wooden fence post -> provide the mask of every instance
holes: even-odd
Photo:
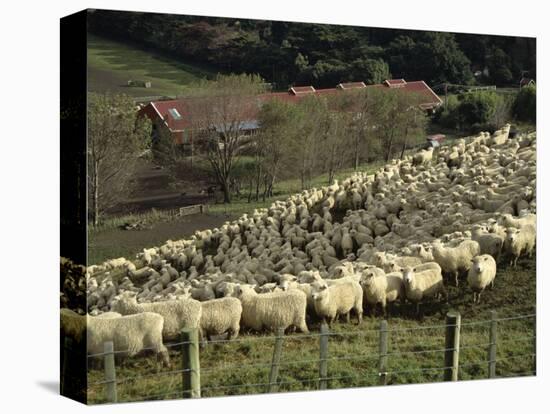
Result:
[[[104,369],[106,398],[108,402],[116,403],[117,401],[116,375],[115,364],[114,346],[112,341],[104,342]]]
[[[380,322],[379,347],[379,385],[387,385],[387,363],[388,341],[388,328],[386,319]]]
[[[268,392],[272,393],[277,391],[278,388],[277,383],[280,361],[282,352],[282,348],[284,333],[284,328],[277,328],[276,334],[273,353],[270,373],[269,378]]]
[[[497,340],[497,314],[495,310],[491,311],[490,333],[488,353],[488,378],[495,378],[496,374],[496,362]]]
[[[327,387],[328,360],[328,350],[329,330],[328,326],[324,321],[320,328],[320,351],[319,374],[319,389],[324,391]]]
[[[63,346],[63,359],[62,364],[63,362],[60,387],[60,395],[64,395],[65,390],[66,380],[69,363],[69,357],[72,351],[72,339],[69,337],[64,337]]]
[[[198,329],[196,328],[183,328],[181,333],[182,343],[182,372],[183,398],[201,398],[200,372]]]
[[[445,352],[445,362],[444,381],[457,381],[458,379],[459,356],[460,340],[460,326],[461,318],[459,312],[447,312],[446,321]]]

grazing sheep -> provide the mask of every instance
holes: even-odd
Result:
[[[532,225],[536,227],[536,214],[528,214],[522,217],[516,218],[509,214],[505,214],[500,217],[501,224],[505,227],[513,227],[519,229],[526,225]]]
[[[480,253],[480,246],[476,241],[470,240],[463,240],[458,246],[452,247],[444,247],[441,242],[436,240],[432,245],[432,250],[435,263],[436,262],[440,265],[443,272],[454,276],[455,284],[458,287],[458,277],[460,271],[468,271],[471,266],[471,260]]]
[[[504,250],[510,257],[510,266],[516,267],[517,260],[523,253],[527,253],[531,258],[536,240],[536,228],[532,225],[528,224],[519,229],[512,227],[506,228],[506,238],[504,242]]]
[[[256,293],[252,286],[246,285],[240,285],[236,290],[237,298],[241,300],[242,306],[242,324],[245,326],[257,331],[261,331],[264,327],[269,330],[274,330],[281,328],[285,330],[292,326],[297,328],[302,332],[309,333],[305,320],[307,301],[306,294],[298,290],[291,290],[280,292],[276,292],[261,294]]]
[[[242,313],[242,305],[238,298],[226,297],[201,302],[202,311],[200,321],[200,329],[201,337],[206,336],[209,341],[212,335],[221,335],[228,332],[228,339],[233,339],[238,336],[240,327],[240,321]]]
[[[360,284],[363,289],[364,295],[364,305],[368,304],[374,306],[379,303],[381,304],[384,316],[386,316],[386,303],[395,301],[399,299],[403,300],[405,296],[404,284],[403,283],[402,274],[398,272],[391,273],[383,275],[378,275],[371,269],[366,269],[363,274]]]
[[[179,337],[182,328],[199,328],[201,315],[201,303],[193,299],[169,300],[161,302],[145,303],[138,304],[135,295],[122,295],[111,306],[113,311],[126,315],[134,314],[144,312],[154,312],[164,317],[164,322],[163,337],[168,340],[175,339]]]
[[[328,317],[329,324],[333,323],[336,318],[340,315],[346,315],[346,319],[349,324],[350,318],[350,312],[353,308],[357,316],[358,324],[362,323],[363,301],[363,291],[358,282],[352,281],[348,281],[344,283],[337,283],[329,286],[325,283],[319,282],[314,282],[312,295],[315,310],[318,316],[322,318],[326,321]]]
[[[87,350],[89,354],[96,354],[104,352],[104,343],[109,341],[113,342],[115,352],[125,354],[132,356],[145,349],[153,349],[162,360],[165,365],[169,366],[169,358],[168,351],[164,345],[162,336],[164,321],[163,316],[150,312],[144,312],[139,314],[117,317],[119,318],[109,318],[89,317],[87,321]]]
[[[425,298],[434,297],[443,294],[448,298],[448,295],[443,283],[442,270],[438,265],[438,268],[435,267],[428,269],[421,270],[417,272],[414,268],[408,267],[403,270],[403,279],[405,287],[406,298],[410,301],[416,304],[416,310],[417,316],[420,312],[419,311],[420,302]]]
[[[70,338],[77,343],[81,342],[84,336],[86,329],[86,323],[85,316],[77,313],[67,308],[61,308],[60,313],[60,327],[63,335]]]
[[[473,258],[473,264],[468,273],[467,281],[470,288],[474,291],[473,300],[474,303],[479,303],[481,294],[485,288],[489,285],[493,286],[496,273],[496,261],[490,254],[484,254]]]

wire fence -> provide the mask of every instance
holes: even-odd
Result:
[[[104,352],[88,355],[88,400],[95,403],[231,395],[409,383],[463,380],[481,378],[502,378],[536,375],[536,315],[531,308],[527,313],[513,315],[509,312],[490,312],[484,319],[461,321],[460,315],[448,313],[445,323],[418,327],[393,327],[383,320],[378,329],[362,329],[337,332],[322,324],[320,332],[284,335],[280,330],[275,335],[241,336],[235,339],[217,339],[200,344],[196,330],[184,330],[181,341],[164,344],[170,350],[171,364],[165,371],[152,357],[123,358],[128,351],[114,348],[112,343],[106,343]],[[69,377],[63,376],[62,385]],[[89,369],[97,364],[99,368]]]

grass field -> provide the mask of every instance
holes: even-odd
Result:
[[[217,71],[198,65],[184,63],[155,51],[143,49],[135,46],[110,40],[89,34],[88,39],[88,90],[94,92],[103,92],[107,91],[127,94],[133,96],[155,96],[159,95],[174,96],[181,93],[184,87],[200,79],[214,76]],[[151,81],[152,88],[136,87],[127,87],[127,80],[136,80]]]
[[[414,316],[411,304],[397,304],[390,311],[388,322],[389,334],[388,385],[442,381],[444,361],[445,314],[450,310],[460,311],[462,318],[459,380],[487,378],[489,331],[489,324],[481,323],[490,319],[490,310],[495,310],[499,319],[533,314],[536,301],[536,258],[523,258],[514,270],[500,263],[494,289],[484,292],[481,304],[471,305],[471,295],[463,280],[459,288],[450,287],[449,304],[439,303],[426,304],[421,321]],[[261,393],[266,393],[274,342],[272,334],[242,333],[236,341],[208,344],[200,350],[202,397],[214,396]],[[378,385],[378,332],[381,316],[372,317],[366,316],[361,326],[339,322],[333,324],[329,341],[328,370],[328,389]],[[181,398],[181,373],[169,373],[181,369],[180,349],[176,346],[171,348],[171,365],[158,375],[155,357],[136,357],[116,364],[118,401]],[[279,375],[279,391],[315,390],[318,386],[319,322],[311,320],[308,324],[312,335],[293,334],[285,335]],[[496,371],[497,377],[524,376],[534,375],[535,317],[504,320],[497,324],[497,342]],[[105,403],[103,378],[102,369],[89,370],[89,403]]]

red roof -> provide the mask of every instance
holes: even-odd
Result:
[[[338,93],[342,93],[343,90],[378,87],[398,87],[406,91],[413,92],[425,97],[425,101],[419,106],[424,109],[430,109],[441,104],[443,102],[424,81],[417,81],[407,82],[402,79],[385,80],[383,84],[366,85],[362,82],[341,83],[335,88],[318,89],[316,90],[311,86],[297,86],[293,87],[287,92],[276,92],[263,94],[258,97],[259,102],[265,102],[275,98],[287,102],[292,102],[296,103],[306,96],[313,95],[322,95]],[[146,114],[149,118],[153,119],[157,118],[165,122],[172,132],[182,131],[192,127],[190,120],[188,107],[192,104],[190,99],[186,98],[174,100],[155,101],[151,102],[140,110],[140,114]],[[258,113],[251,113],[246,121],[253,121]]]

